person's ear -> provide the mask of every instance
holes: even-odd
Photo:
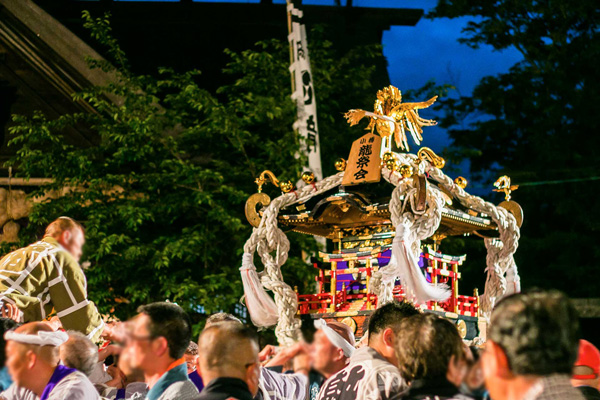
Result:
[[[334,361],[336,361],[336,362],[341,360],[346,357],[345,356],[344,353],[342,349],[336,348],[336,352],[334,357]]]
[[[168,343],[166,338],[161,336],[155,339],[153,344],[154,348],[154,352],[159,356],[161,356],[169,352]]]
[[[392,328],[385,328],[382,334],[382,340],[386,347],[390,347],[393,348],[394,346],[395,336],[394,332]]]
[[[28,350],[25,355],[27,368],[30,369],[34,369],[32,368],[36,365],[37,359],[37,354],[31,350]]]
[[[69,243],[71,239],[72,235],[72,232],[68,230],[66,230],[62,232],[60,236],[62,242],[65,243]]]
[[[512,376],[508,359],[503,349],[497,344],[489,340],[485,350],[490,352],[490,357],[497,371],[497,375],[503,378],[508,378]]]

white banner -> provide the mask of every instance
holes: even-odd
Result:
[[[293,93],[291,97],[297,103],[297,119],[293,126],[304,140],[304,151],[308,158],[308,169],[313,172],[317,180],[321,180],[323,176],[321,164],[320,146],[318,130],[315,93],[310,65],[305,27],[302,22],[303,12],[295,7],[291,0],[287,0],[287,5],[289,32],[288,39],[290,45],[291,59],[290,72],[292,76]]]

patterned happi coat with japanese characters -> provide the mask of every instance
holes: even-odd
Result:
[[[394,400],[399,399],[406,393],[408,386],[401,376],[399,371],[395,366],[388,362],[375,350],[369,347],[362,347],[354,352],[347,367],[332,376],[323,384],[319,393],[318,400],[352,400],[356,399],[367,400]]]

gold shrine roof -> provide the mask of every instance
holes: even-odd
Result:
[[[388,208],[391,190],[385,182],[349,187],[339,186],[326,193],[315,197],[304,203],[296,204],[281,210],[278,219],[279,224],[292,230],[302,233],[320,236],[335,240],[354,236],[358,240],[371,240],[374,245],[388,244],[386,239],[393,237],[393,230],[391,226],[390,213]],[[442,219],[438,229],[432,238],[439,239],[449,236],[469,234],[476,234],[487,237],[494,237],[497,227],[490,217],[456,205],[448,195],[444,194],[447,199],[442,211]]]

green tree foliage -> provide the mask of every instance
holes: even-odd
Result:
[[[279,40],[260,42],[252,49],[238,53],[227,51],[232,59],[223,72],[226,83],[215,93],[209,93],[194,82],[199,70],[179,74],[165,67],[154,76],[139,75],[129,69],[126,56],[111,35],[108,17],[94,18],[84,12],[85,24],[94,39],[105,46],[109,61],[89,60],[91,68],[101,68],[113,75],[113,81],[101,87],[91,87],[74,95],[74,100],[92,104],[96,113],[65,115],[51,121],[39,113],[29,116],[14,116],[11,145],[16,149],[16,155],[9,163],[21,177],[52,177],[55,183],[40,187],[31,195],[48,198],[36,204],[27,226],[22,232],[20,245],[24,245],[39,237],[40,229],[57,216],[68,215],[84,222],[87,242],[83,259],[90,261],[87,273],[90,296],[104,312],[111,312],[123,318],[131,316],[139,304],[168,299],[178,303],[198,316],[201,312],[232,311],[243,292],[238,270],[243,246],[251,231],[243,212],[245,199],[256,191],[254,180],[263,169],[271,169],[282,179],[295,181],[300,177],[303,158],[296,158],[301,143],[292,129],[296,109],[290,98],[289,56],[287,42]],[[318,30],[311,34],[310,49],[319,104],[319,120],[324,149],[323,161],[327,172],[337,157],[346,157],[351,141],[359,134],[346,126],[341,114],[349,107],[363,106],[376,89],[370,86],[373,58],[382,57],[381,47],[360,47],[340,55]],[[312,270],[300,258],[301,249],[310,250],[314,245],[311,237],[290,235],[293,243],[291,257],[283,269],[287,280],[302,290],[311,290]],[[72,128],[89,130],[97,136],[97,144],[87,148],[73,147],[65,142],[61,133]],[[265,187],[272,197],[279,195],[278,189]]]
[[[472,173],[487,184],[501,174],[508,174],[516,184],[598,177],[600,162],[596,152],[600,145],[598,105],[600,101],[600,90],[596,65],[600,56],[599,9],[596,1],[573,1],[545,2],[534,0],[503,0],[492,2],[484,0],[441,0],[429,17],[472,17],[460,41],[472,47],[489,45],[498,50],[514,47],[522,54],[523,60],[512,67],[507,73],[485,77],[477,86],[472,95],[444,101],[448,115],[441,123],[449,132],[454,144],[449,153],[452,160],[457,162],[469,158]],[[600,214],[595,197],[600,191],[600,180],[589,180],[584,182],[523,186],[512,197],[524,207],[525,220],[516,257],[524,286],[556,287],[574,296],[598,296],[595,278],[600,252],[597,244],[600,239]],[[503,200],[499,194],[495,200]]]

